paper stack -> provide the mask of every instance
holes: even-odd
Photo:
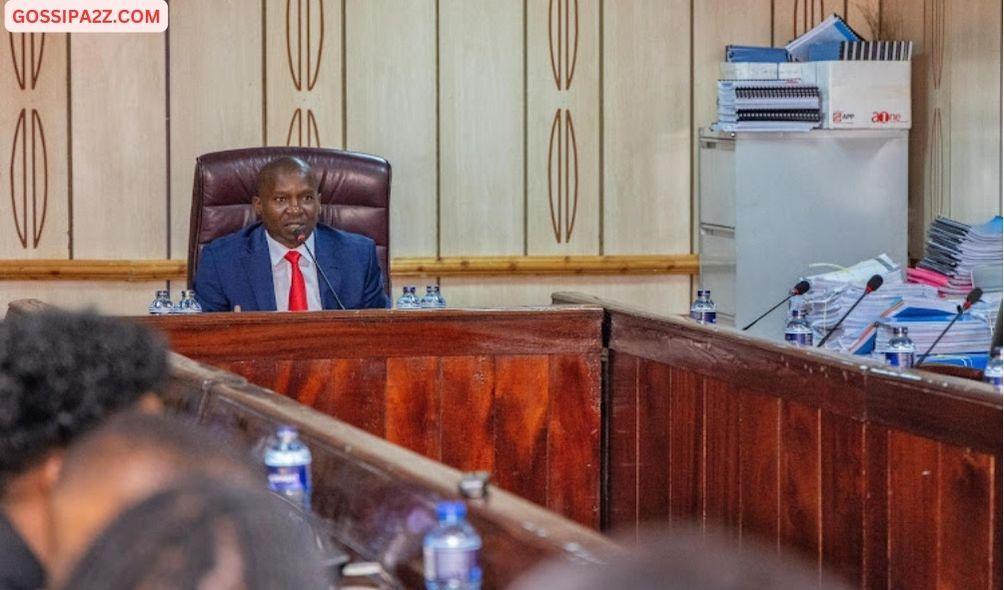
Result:
[[[762,80],[758,81],[742,80],[720,80],[718,84],[718,130],[729,132],[742,131],[807,131],[820,125],[820,95],[817,87],[783,80]]]
[[[999,215],[982,225],[970,225],[939,216],[931,225],[928,231],[924,258],[917,264],[917,268],[907,270],[908,281],[937,287],[943,295],[966,295],[975,285],[988,290],[986,284],[974,285],[973,280],[974,270],[979,275],[985,274],[992,277],[999,276],[1004,259],[1004,225]],[[984,272],[987,267],[995,270],[991,272]]]

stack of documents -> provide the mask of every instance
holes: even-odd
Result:
[[[820,125],[820,97],[818,87],[780,80],[719,80],[718,85],[718,123],[714,126],[719,130],[728,132],[741,131],[807,131]]]
[[[833,14],[810,30],[789,43],[785,48],[788,52],[789,56],[796,61],[809,61],[809,55],[810,47],[817,44],[828,43],[854,42],[863,40],[860,36],[852,30],[840,16]]]
[[[974,273],[978,276],[998,277],[1004,260],[1004,225],[999,215],[982,225],[970,225],[939,216],[928,229],[924,258],[917,264],[917,268],[908,270],[908,281],[935,286],[944,295],[965,295],[975,286],[990,290],[998,286],[999,281],[989,286],[984,279],[979,286],[973,283]],[[987,267],[994,270],[986,273]]]

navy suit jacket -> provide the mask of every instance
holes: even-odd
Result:
[[[260,222],[212,241],[203,250],[193,285],[197,298],[205,311],[232,311],[238,304],[242,311],[276,311],[276,306],[270,257],[264,226]],[[314,252],[319,267],[324,271],[346,309],[389,308],[391,303],[385,292],[374,241],[367,237],[318,224],[314,231]],[[321,277],[317,276],[323,309],[339,309],[334,296]]]

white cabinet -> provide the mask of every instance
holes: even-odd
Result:
[[[786,295],[787,290],[801,277],[828,269],[809,267],[816,262],[847,266],[885,252],[900,265],[907,263],[907,222],[908,130],[817,130],[807,133],[753,133],[719,134],[702,131],[699,138],[698,218],[701,285],[712,290],[720,323],[742,327]],[[754,334],[777,338],[783,336],[784,305],[751,330]]]

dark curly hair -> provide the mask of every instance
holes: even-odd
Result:
[[[86,312],[45,311],[38,313],[11,315],[0,323],[0,493],[9,480],[39,460],[50,450],[63,447],[114,411],[128,407],[144,393],[159,391],[167,376],[167,347],[165,341],[149,329],[139,325]]]

